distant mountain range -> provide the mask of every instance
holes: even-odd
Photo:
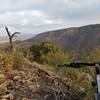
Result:
[[[47,40],[51,41],[57,45],[63,47],[65,50],[75,52],[81,52],[83,53],[88,52],[94,48],[96,47],[100,47],[100,24],[93,24],[95,25],[90,25],[79,27],[72,27],[64,29],[57,30],[45,32],[43,33],[41,33],[31,38],[26,40],[27,42],[32,43],[40,42],[46,40],[44,39],[49,39]]]
[[[21,34],[16,36],[18,37],[14,37],[14,41],[15,40],[23,41],[35,36],[35,34],[29,33],[25,34]],[[0,43],[8,42],[8,36],[0,36]]]

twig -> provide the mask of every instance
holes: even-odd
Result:
[[[0,96],[1,100],[7,100],[5,99],[10,98],[10,100],[15,100],[13,98],[14,94],[14,90],[13,89],[11,93],[10,91],[10,93],[6,95]]]

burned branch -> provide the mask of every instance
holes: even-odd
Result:
[[[13,39],[17,34],[21,34],[18,32],[16,32],[12,34],[11,33],[8,28],[8,27],[5,26],[5,28],[9,38],[10,48],[11,51],[13,51]]]

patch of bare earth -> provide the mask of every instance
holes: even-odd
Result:
[[[68,83],[66,78],[62,78],[56,74],[56,73],[42,68],[42,66],[36,63],[30,63],[30,67],[25,69],[25,70],[20,71],[16,70],[12,73],[3,73],[4,77],[5,77],[5,81],[0,84],[0,100],[71,100],[71,98],[75,98],[75,95],[76,97],[76,99],[73,100],[78,100],[77,98],[79,98],[74,92],[74,88],[72,92],[70,85]]]

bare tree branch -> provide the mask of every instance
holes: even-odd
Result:
[[[10,48],[10,49],[13,53],[13,37],[17,34],[21,34],[18,32],[16,32],[12,34],[10,32],[8,29],[9,28],[5,26],[5,28],[9,38]]]
[[[18,32],[16,32],[11,35],[12,38],[18,34],[22,34]]]
[[[7,29],[9,28],[5,26],[6,31],[9,37],[11,36],[9,30]]]

